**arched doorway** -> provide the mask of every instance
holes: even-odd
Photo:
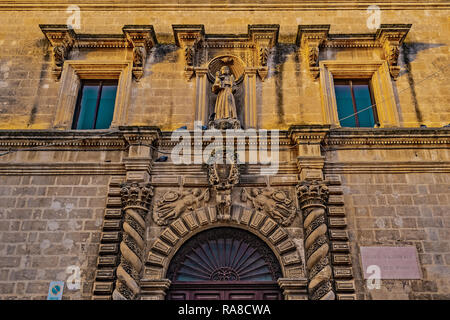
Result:
[[[172,259],[167,272],[167,278],[173,281],[166,297],[170,300],[276,300],[282,299],[282,294],[276,280],[282,276],[281,268],[275,256],[268,246],[260,239],[248,231],[226,227],[207,229],[185,242]]]

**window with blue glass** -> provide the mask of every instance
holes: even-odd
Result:
[[[113,118],[117,89],[117,81],[109,80],[86,80],[82,82],[79,94],[72,127],[74,129],[105,129],[109,128]]]
[[[379,125],[376,108],[372,94],[369,80],[350,80],[346,79],[340,80],[334,80],[335,88],[335,93],[339,119],[341,127],[374,127],[375,125]]]

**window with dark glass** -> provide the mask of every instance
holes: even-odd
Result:
[[[79,94],[72,127],[74,129],[105,129],[109,128],[113,118],[117,87],[117,81],[109,80],[86,80],[82,82]]]
[[[352,80],[344,79],[346,80],[334,79],[337,108],[340,124],[343,127],[374,127],[375,124],[378,124],[378,118],[369,80]]]

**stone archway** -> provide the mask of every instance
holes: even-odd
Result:
[[[284,293],[286,299],[302,298],[306,297],[306,282],[304,267],[301,256],[294,242],[287,231],[271,218],[260,212],[233,204],[229,219],[223,219],[217,214],[215,206],[201,208],[187,213],[173,222],[164,230],[154,242],[148,253],[144,274],[141,283],[141,289],[143,300],[147,294],[149,299],[163,299],[166,291],[170,285],[170,280],[165,277],[171,260],[182,245],[192,237],[200,232],[217,227],[233,227],[246,230],[254,234],[266,244],[272,251],[280,264],[282,276],[278,282]]]
[[[282,277],[281,268],[277,259],[272,251],[263,241],[253,234],[240,228],[226,227],[216,227],[198,233],[185,242],[176,253],[169,264],[166,276],[172,282],[166,297],[169,300],[210,300],[214,299],[229,300],[237,299],[256,300],[280,300],[282,296],[277,280]]]

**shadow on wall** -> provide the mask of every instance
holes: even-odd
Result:
[[[288,56],[296,52],[298,47],[294,44],[289,44],[279,43],[272,49],[272,53],[268,61],[268,79],[274,76],[275,84],[276,108],[276,114],[278,118],[278,123],[280,124],[284,123],[284,109],[283,105],[284,101],[283,90],[284,66]]]
[[[419,124],[423,124],[423,116],[418,103],[416,89],[416,83],[412,72],[412,68],[411,63],[416,59],[419,52],[430,49],[438,47],[445,46],[445,44],[435,44],[416,42],[405,42],[402,44],[402,48],[399,60],[403,65],[404,68],[400,71],[399,77],[400,77],[406,74],[414,106],[415,113]]]
[[[42,39],[37,40],[35,44],[36,48],[41,48],[43,53],[43,59],[40,72],[37,92],[33,102],[33,105],[30,113],[30,117],[27,125],[28,127],[32,126],[35,120],[36,115],[39,104],[39,99],[42,94],[42,88],[44,80],[47,78],[48,74],[50,58],[49,49],[50,44],[48,40],[44,38],[40,38]]]

